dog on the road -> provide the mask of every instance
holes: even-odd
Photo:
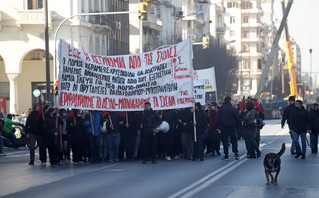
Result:
[[[270,175],[271,179],[271,183],[276,184],[277,184],[277,180],[281,167],[281,161],[280,157],[282,156],[285,151],[285,145],[283,142],[281,150],[276,154],[277,153],[270,153],[266,154],[264,160],[263,164],[265,169],[265,173],[267,181],[267,185],[271,184],[270,183],[269,178]],[[276,172],[275,179],[273,177],[272,172]]]

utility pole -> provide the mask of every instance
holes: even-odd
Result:
[[[309,49],[310,57],[310,84],[311,90],[313,93],[313,89],[312,74],[312,49]]]
[[[50,104],[52,103],[51,99],[50,82],[50,72],[49,47],[49,41],[48,24],[48,1],[46,0],[44,2],[45,26],[45,55],[46,73],[46,104]]]

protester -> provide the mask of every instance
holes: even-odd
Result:
[[[71,136],[72,152],[73,155],[72,158],[74,164],[77,164],[84,159],[81,158],[83,157],[81,154],[81,150],[83,150],[82,139],[84,135],[85,132],[84,127],[82,115],[80,110],[74,109],[73,112],[75,116],[73,117],[69,117],[68,122],[68,128]]]
[[[39,106],[37,105],[36,104],[33,108],[32,112],[28,115],[25,128],[26,137],[29,145],[30,159],[29,165],[34,165],[35,155],[35,149],[36,139],[38,139],[38,134],[41,133],[41,127],[39,124],[39,118],[41,115],[41,111],[39,114]]]
[[[120,117],[118,112],[110,112],[109,122],[108,129],[107,137],[108,143],[109,158],[109,162],[111,163],[115,161],[119,161],[119,149],[121,137],[120,129],[119,127],[121,122],[122,126],[124,123],[124,121],[119,119],[119,117]]]
[[[103,161],[107,161],[108,159],[108,155],[107,132],[107,126],[109,122],[109,117],[108,119],[109,112],[105,111],[107,112],[102,112],[100,123],[100,151],[99,155],[100,157]]]
[[[247,158],[256,158],[256,154],[258,159],[261,155],[261,153],[258,147],[256,139],[256,136],[258,132],[259,128],[258,121],[257,121],[259,117],[258,111],[255,107],[254,103],[251,101],[247,101],[245,105],[247,111],[243,119],[243,131],[245,139],[246,146],[248,155],[247,154]]]
[[[191,160],[191,157],[193,153],[194,134],[193,133],[194,128],[193,127],[193,113],[192,113],[190,108],[185,108],[180,111],[178,115],[178,120],[179,126],[181,133],[181,141],[183,149],[183,153],[184,159]]]
[[[12,145],[14,149],[17,149],[16,144],[16,138],[15,133],[14,135],[15,130],[13,126],[13,125],[18,126],[21,124],[18,122],[16,122],[12,121],[12,114],[8,114],[7,117],[7,118],[4,125],[4,136],[10,138],[12,142]]]
[[[92,163],[97,163],[101,161],[100,157],[99,156],[99,144],[100,126],[100,114],[96,111],[92,111],[88,114],[87,114],[85,119],[84,126],[87,127],[87,132],[89,133],[89,137],[90,159]]]
[[[318,150],[318,142],[319,124],[319,108],[318,104],[315,103],[311,105],[310,110],[310,122],[312,126],[311,125],[312,130],[310,134],[310,145],[312,154],[317,154]]]
[[[151,108],[151,104],[147,101],[145,104],[145,109],[142,116],[142,121],[140,127],[143,131],[142,132],[143,152],[143,163],[145,164],[150,158],[152,161],[152,163],[156,163],[156,155],[157,139],[156,132],[155,128],[161,124],[161,120],[157,112],[155,111]]]
[[[236,110],[232,105],[231,103],[231,99],[229,96],[225,97],[223,105],[219,108],[217,116],[217,120],[216,127],[218,131],[221,135],[223,145],[224,153],[225,156],[221,159],[227,161],[229,160],[228,151],[228,138],[230,137],[231,142],[232,146],[232,150],[235,155],[235,159],[238,160],[239,158],[238,153],[238,149],[236,133],[236,127],[238,127],[239,121],[239,116]]]
[[[296,151],[297,151],[295,158],[300,158],[298,157],[302,156],[301,159],[305,159],[306,151],[306,136],[307,130],[310,134],[311,132],[310,119],[308,112],[302,105],[303,104],[301,100],[297,100],[295,104],[295,109],[292,114],[292,120],[291,118],[292,123],[291,127],[290,134],[292,134],[293,140],[296,147]],[[299,142],[299,136],[301,137],[302,149],[301,148]]]
[[[61,130],[62,138],[62,147],[61,145],[62,150],[59,153],[59,159],[60,163],[62,161],[66,164],[69,162],[70,158],[69,141],[69,131],[67,125],[67,123],[68,119],[67,114],[65,109],[60,109],[59,115],[60,113],[61,117],[61,121],[63,122],[63,124],[60,129]],[[73,115],[72,116],[73,118]]]
[[[126,126],[128,128],[127,132],[126,151],[126,156],[128,161],[130,161],[134,160],[134,156],[135,144],[137,136],[139,125],[140,127],[140,122],[138,113],[134,111],[131,111],[127,113],[128,118],[128,122]]]
[[[3,135],[4,131],[5,120],[3,115],[5,115],[1,112],[1,108],[0,111],[0,156],[6,156],[6,155],[3,150],[4,149],[3,146],[2,133]]]
[[[166,121],[169,125],[169,130],[167,133],[159,132],[159,133],[161,136],[160,141],[161,139],[161,148],[162,152],[165,157],[165,159],[169,161],[174,157],[173,154],[173,149],[174,133],[176,125],[177,119],[177,115],[175,110],[171,109],[172,110],[165,110],[161,111],[161,113],[160,118],[164,121]]]
[[[291,130],[292,124],[292,115],[295,109],[295,98],[294,96],[290,96],[289,99],[289,106],[287,106],[284,110],[284,112],[281,121],[281,126],[283,129],[286,121],[286,119],[288,124],[289,130]],[[291,147],[290,151],[292,155],[295,155],[296,153],[296,148],[295,144],[293,140],[292,133],[290,133],[290,134],[292,141]]]
[[[196,123],[195,121],[194,125],[196,128],[196,141],[194,144],[193,159],[191,160],[195,161],[199,159],[200,161],[204,161],[204,131],[207,126],[208,121],[208,117],[207,116],[203,111],[200,103],[198,101],[195,105],[195,117]]]
[[[220,155],[220,135],[217,131],[216,129],[216,125],[218,110],[217,103],[215,102],[213,102],[210,108],[209,115],[209,129],[208,127],[209,133],[211,144],[212,157],[213,155],[214,157],[215,151],[217,155]]]

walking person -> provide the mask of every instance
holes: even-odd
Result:
[[[87,131],[89,134],[90,155],[92,164],[93,163],[97,163],[101,161],[100,157],[99,156],[99,145],[100,127],[100,116],[99,112],[95,111],[93,111],[88,114],[87,115],[85,119],[84,126],[87,127]]]
[[[72,159],[74,164],[78,164],[79,162],[83,160],[81,154],[81,148],[83,151],[82,139],[84,135],[85,131],[84,127],[83,120],[81,113],[81,111],[76,109],[73,109],[74,115],[76,116],[72,117],[69,117],[68,122],[68,127],[71,137],[70,139],[72,147],[72,155],[73,153]]]
[[[8,114],[7,117],[7,118],[4,125],[4,132],[5,130],[4,136],[5,136],[11,139],[12,143],[12,147],[15,149],[17,149],[16,144],[16,138],[15,133],[14,135],[15,130],[13,126],[13,125],[17,126],[22,125],[18,122],[16,122],[12,121],[12,114]]]
[[[107,141],[108,139],[107,145],[108,143],[109,161],[110,163],[119,161],[119,152],[121,137],[120,128],[120,124],[124,125],[124,121],[120,119],[119,112],[110,112],[107,131]]]
[[[215,102],[213,102],[210,108],[209,115],[209,126],[208,131],[209,129],[209,134],[211,141],[212,157],[213,155],[214,157],[215,151],[217,155],[220,155],[220,134],[217,132],[216,127],[217,116],[218,110],[217,103]]]
[[[258,120],[259,116],[258,110],[255,107],[254,103],[251,101],[247,101],[245,105],[247,111],[243,119],[243,131],[245,135],[245,140],[248,156],[247,154],[247,158],[257,158],[261,156],[261,152],[260,151],[256,140],[256,136],[258,132],[259,128],[257,120]]]
[[[300,158],[298,157],[302,156],[301,159],[305,159],[306,153],[306,134],[307,132],[311,134],[310,118],[308,112],[302,105],[303,104],[301,100],[297,100],[295,103],[296,109],[293,111],[292,116],[292,123],[291,127],[290,134],[292,134],[293,140],[296,147],[296,153],[297,151],[295,158]],[[301,138],[302,148],[300,147],[299,140],[299,135]]]
[[[284,112],[282,116],[281,123],[281,127],[284,128],[286,120],[289,128],[289,130],[291,130],[292,120],[292,116],[293,112],[295,109],[295,98],[294,96],[290,96],[289,99],[289,106],[287,106],[284,110]],[[292,155],[295,155],[296,153],[296,149],[295,144],[293,140],[292,133],[290,133],[290,134],[292,141],[291,147],[290,151]]]
[[[196,128],[196,142],[194,143],[193,160],[194,161],[198,160],[199,159],[200,161],[204,161],[204,157],[203,159],[204,153],[204,133],[206,126],[207,128],[208,119],[207,115],[203,112],[201,105],[198,101],[195,105],[195,121],[194,125]]]
[[[29,145],[30,159],[29,165],[34,165],[35,155],[35,149],[36,139],[38,139],[38,136],[41,131],[40,116],[42,116],[42,115],[41,111],[39,114],[39,106],[37,105],[36,104],[33,108],[32,112],[28,115],[25,128],[26,137]]]
[[[310,145],[312,154],[317,154],[318,150],[318,142],[319,124],[319,108],[318,104],[315,103],[311,105],[310,110],[310,120],[312,127],[312,132],[310,134]]]
[[[62,139],[62,146],[59,148],[62,148],[62,150],[60,150],[60,160],[58,161],[65,163],[67,165],[70,159],[69,140],[69,136],[70,134],[69,132],[69,128],[67,127],[67,123],[69,118],[68,117],[65,109],[60,109],[60,110],[59,114],[62,116],[60,118],[63,123],[63,124],[60,129],[61,129]],[[73,115],[73,112],[72,113]]]
[[[194,136],[193,131],[193,113],[192,113],[190,108],[185,108],[180,111],[179,112],[178,117],[179,129],[181,132],[181,142],[183,149],[183,154],[185,159],[190,160],[193,153]]]
[[[236,127],[238,127],[239,123],[239,117],[238,113],[231,103],[231,97],[227,96],[226,98],[225,96],[224,102],[218,111],[217,116],[216,126],[217,130],[221,135],[223,145],[224,153],[224,157],[221,159],[227,161],[229,160],[228,143],[228,139],[229,137],[232,145],[232,150],[235,155],[235,159],[237,160],[239,159],[238,152],[238,147],[236,133]]]
[[[145,104],[145,109],[142,116],[142,121],[140,127],[142,129],[143,129],[142,135],[143,151],[143,163],[145,164],[150,158],[152,161],[152,163],[156,163],[156,159],[157,137],[155,132],[155,128],[161,124],[161,120],[158,113],[151,108],[151,104],[147,101]]]
[[[4,149],[3,144],[2,135],[4,132],[5,117],[3,111],[2,113],[0,108],[0,156],[6,156],[6,155],[3,150]]]

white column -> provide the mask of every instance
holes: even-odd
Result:
[[[17,78],[19,74],[17,73],[8,73],[7,75],[9,79],[10,87],[10,108],[9,112],[12,113],[18,113],[18,84],[17,82],[18,78]]]

